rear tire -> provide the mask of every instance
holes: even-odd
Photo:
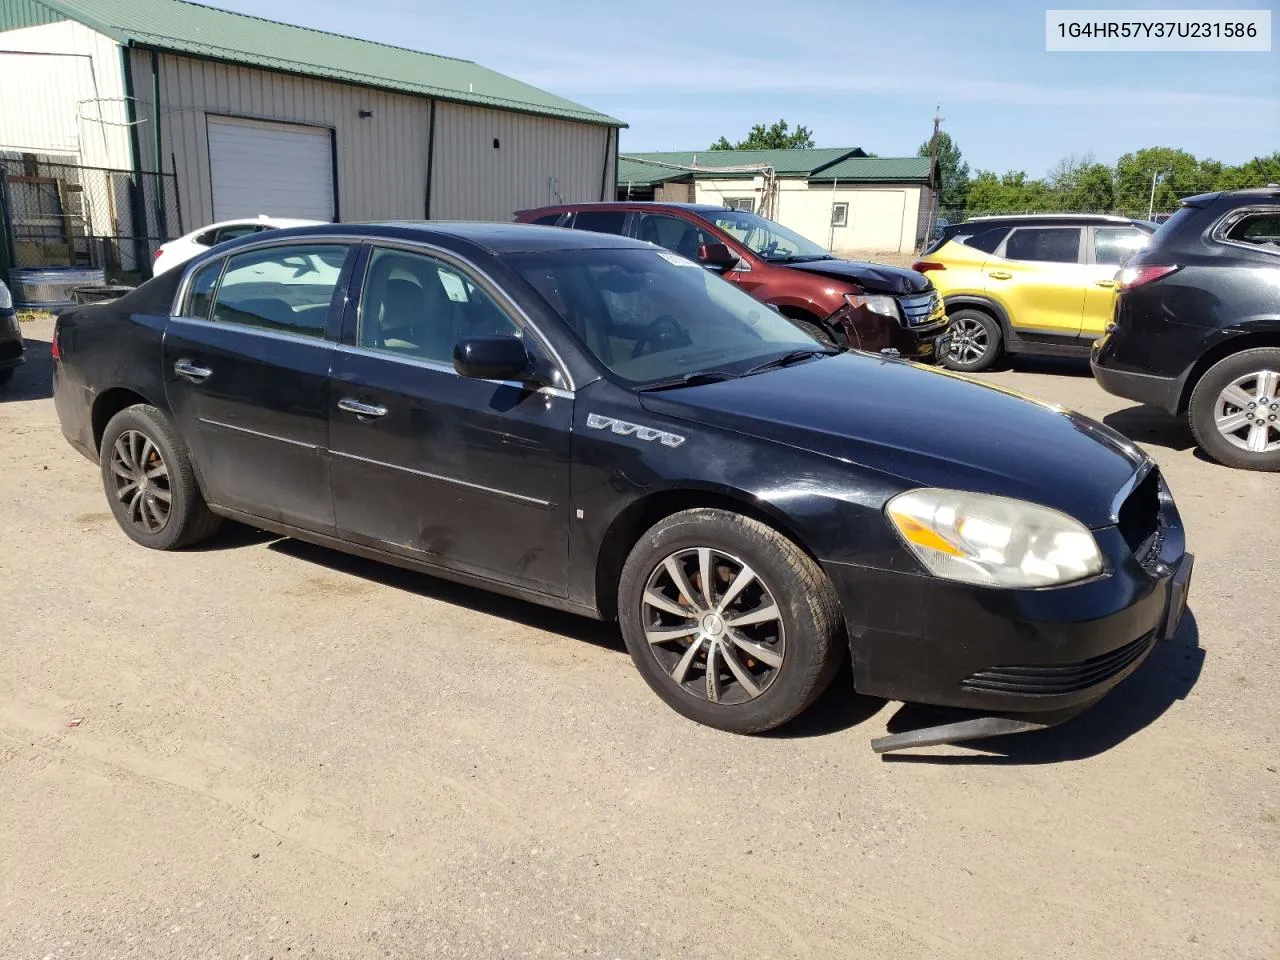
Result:
[[[1200,448],[1217,462],[1234,468],[1264,471],[1280,471],[1280,348],[1265,347],[1245,350],[1222,359],[1207,370],[1194,388],[1188,408],[1189,423]]]
[[[103,486],[112,512],[124,532],[138,544],[157,550],[177,550],[208,538],[218,529],[222,520],[209,510],[199,490],[187,452],[170,420],[157,407],[139,404],[124,409],[111,418],[104,431],[99,455]]]
[[[987,313],[972,309],[960,309],[950,314],[951,322],[947,334],[951,339],[950,347],[940,360],[941,364],[949,369],[964,372],[976,372],[988,369],[1003,353],[1003,335],[999,322]]]
[[[837,594],[819,566],[792,541],[762,522],[724,510],[700,508],[677,513],[660,521],[640,538],[628,557],[620,579],[618,603],[620,625],[630,655],[645,681],[671,708],[700,724],[747,735],[778,727],[804,711],[830,684],[847,653]],[[708,661],[716,668],[709,677]]]

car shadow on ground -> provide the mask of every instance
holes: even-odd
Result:
[[[624,654],[626,650],[617,626],[464,585],[423,573],[394,566],[288,538],[272,538],[271,534],[262,534],[263,538],[271,540],[268,549],[375,583],[468,609],[480,613],[513,621],[535,629],[558,634]],[[222,536],[234,537],[238,535],[229,531]]]
[[[1135,405],[1103,416],[1103,423],[1137,443],[1162,447],[1178,451],[1185,450],[1195,446],[1195,440],[1184,418],[1173,417],[1159,408],[1141,405]]]
[[[52,398],[52,360],[49,341],[24,337],[26,362],[15,370],[9,382],[0,388],[0,403],[39,400]]]
[[[1049,357],[1021,354],[1007,354],[1002,365],[997,368],[1020,373],[1032,373],[1091,379],[1093,375],[1088,358],[1068,357]]]
[[[1199,643],[1198,627],[1193,612],[1189,608],[1175,637],[1157,643],[1143,664],[1104,698],[1074,718],[1049,729],[967,742],[957,746],[975,751],[965,755],[935,755],[907,752],[884,754],[884,761],[927,763],[943,765],[1017,765],[1053,763],[1085,759],[1106,752],[1157,720],[1177,701],[1185,699],[1201,675],[1205,654]],[[905,705],[889,720],[888,731],[895,733],[972,717],[971,713]]]

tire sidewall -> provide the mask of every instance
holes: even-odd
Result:
[[[658,524],[639,540],[625,564],[619,587],[619,620],[626,646],[638,670],[659,696],[676,711],[699,723],[734,732],[755,732],[781,725],[809,704],[814,669],[829,675],[828,665],[833,653],[826,637],[821,637],[812,605],[816,600],[794,586],[797,576],[765,535],[736,521],[735,515],[721,510],[703,509],[677,514]],[[667,557],[679,550],[706,545],[739,558],[761,576],[782,612],[786,643],[783,663],[772,683],[761,695],[745,703],[733,705],[714,704],[684,692],[662,668],[645,638],[640,605],[650,574]]]
[[[103,433],[99,457],[101,478],[110,509],[123,531],[136,542],[152,549],[169,550],[181,543],[188,527],[200,505],[192,502],[189,484],[181,482],[182,470],[189,470],[186,450],[176,441],[174,432],[155,408],[134,406],[117,413],[108,423]],[[168,522],[159,532],[149,533],[130,521],[124,504],[115,493],[111,464],[113,446],[120,435],[129,430],[137,431],[155,444],[169,472],[171,501]]]
[[[1246,374],[1266,368],[1280,369],[1280,347],[1264,347],[1245,350],[1224,358],[1209,368],[1196,385],[1188,407],[1188,418],[1195,437],[1203,452],[1219,463],[1234,468],[1273,472],[1280,471],[1280,450],[1262,454],[1252,453],[1234,446],[1220,433],[1215,422],[1214,409],[1219,394],[1232,381]]]
[[[983,325],[987,332],[988,338],[987,348],[977,360],[965,363],[955,359],[949,350],[939,361],[945,368],[961,372],[976,372],[988,369],[999,357],[1002,349],[1003,335],[999,322],[987,314],[977,310],[962,309],[954,312],[950,317],[952,328],[959,320],[975,320]]]

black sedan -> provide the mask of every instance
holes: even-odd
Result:
[[[1157,640],[1177,628],[1191,567],[1178,514],[1155,464],[1109,428],[1061,409],[896,359],[828,350],[764,305],[676,254],[627,238],[522,225],[388,224],[287,229],[225,245],[113,302],[64,312],[55,331],[55,401],[65,437],[99,465],[107,498],[125,533],[146,547],[176,549],[210,536],[222,517],[601,619],[617,619],[637,668],[656,693],[688,718],[742,734],[771,729],[798,715],[824,690],[851,652],[854,687],[871,695],[969,708],[971,720],[880,741],[878,750],[1044,726],[1084,708],[1137,668]]]

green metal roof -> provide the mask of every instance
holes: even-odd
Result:
[[[715,150],[642,153],[626,152],[633,161],[619,160],[620,183],[623,166],[663,172],[659,175],[650,175],[647,182],[657,182],[677,176],[689,175],[690,171],[682,171],[635,162],[647,160],[683,166],[693,165],[696,157],[697,166],[769,165],[780,176],[810,176],[828,166],[850,157],[865,156],[861,149],[852,147],[765,150]],[[753,173],[736,173],[714,174],[699,172],[695,175],[700,178],[715,177],[752,177]],[[638,177],[630,182],[641,183]]]
[[[296,74],[467,103],[603,125],[626,126],[616,119],[471,62],[295,26],[179,0],[38,0],[41,5],[126,45],[155,48]],[[23,0],[26,7],[37,1]]]
[[[7,31],[58,22],[66,18],[34,0],[0,0],[0,31]]]
[[[691,171],[661,167],[620,157],[618,161],[617,181],[620,185],[646,186],[692,176]]]
[[[930,172],[930,159],[926,157],[887,158],[853,157],[829,166],[809,178],[824,181],[831,180],[877,182],[928,181]]]

